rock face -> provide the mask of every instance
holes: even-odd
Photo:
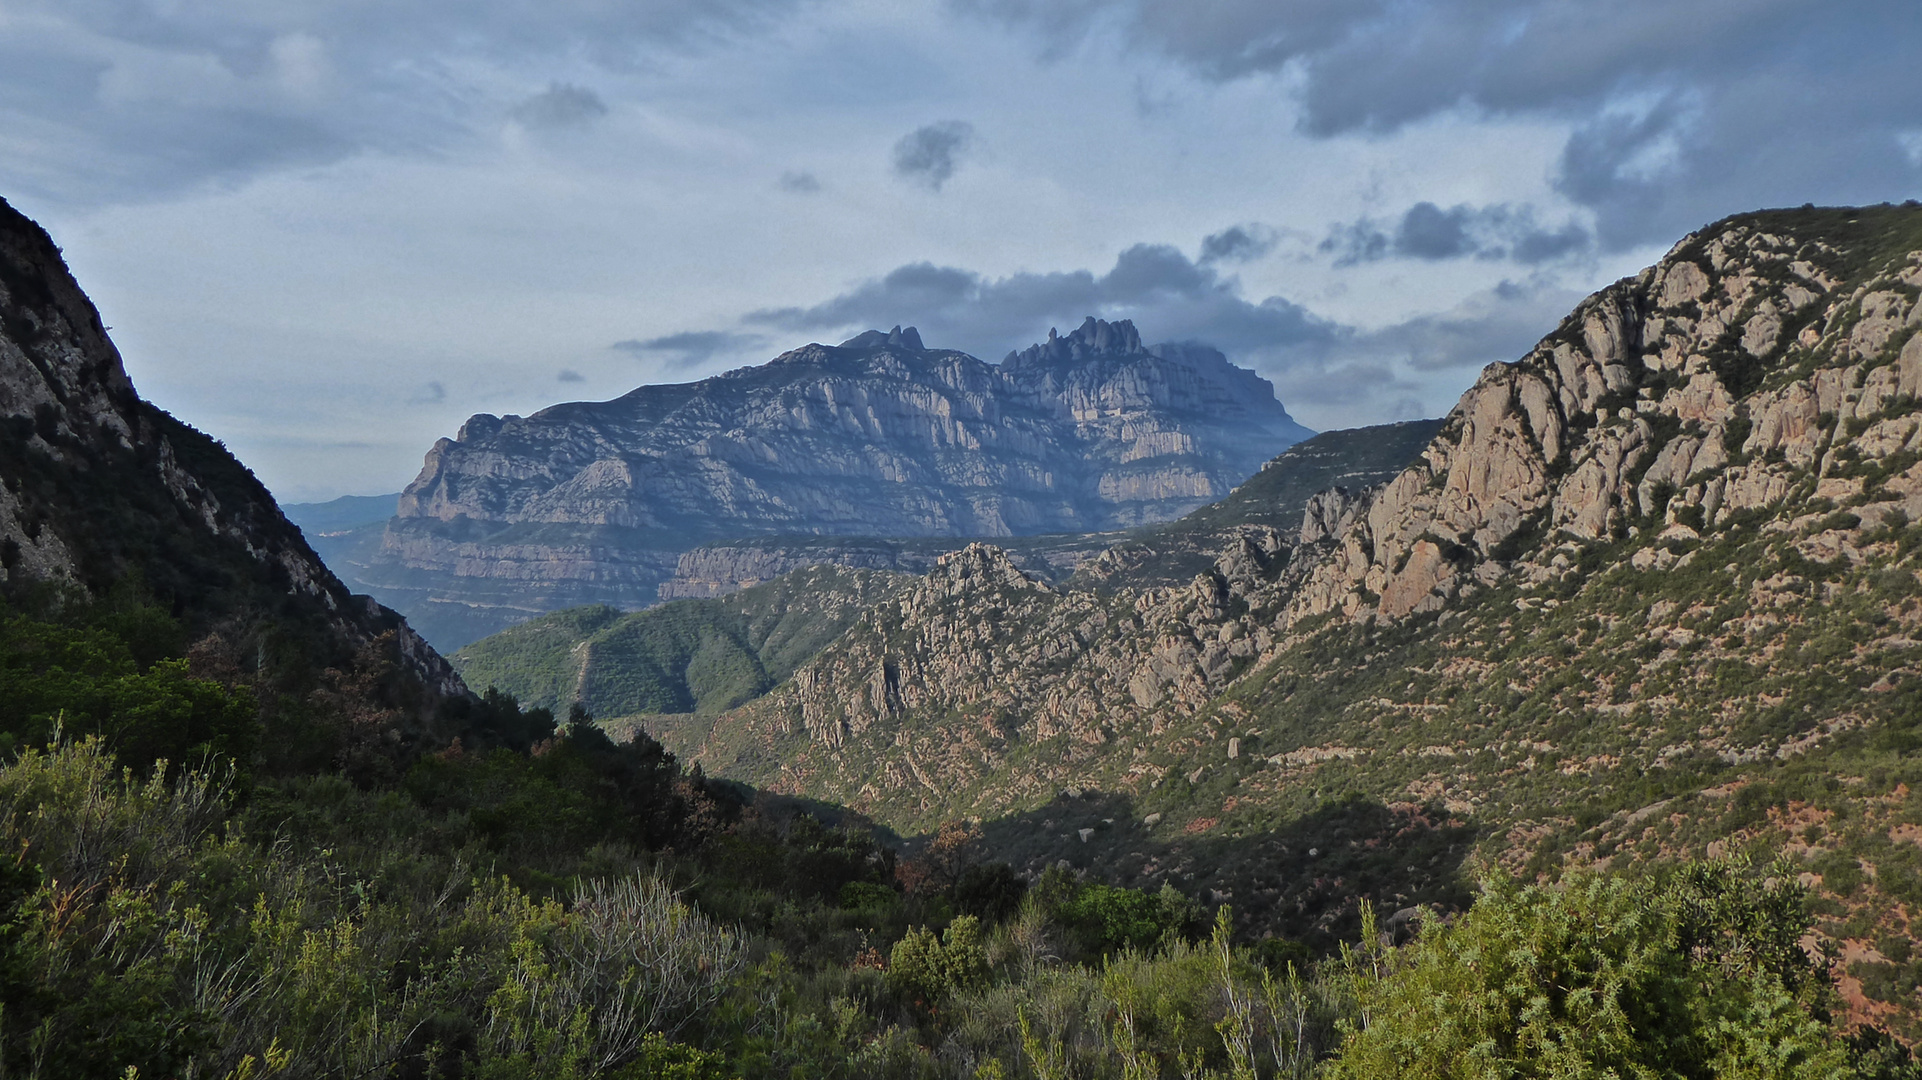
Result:
[[[1922,312],[1916,305],[1922,253],[1890,252],[1886,270],[1841,288],[1865,253],[1792,231],[1794,215],[1737,220],[1685,239],[1662,262],[1591,297],[1522,361],[1491,366],[1459,403],[1421,461],[1386,486],[1290,607],[1291,618],[1338,612],[1349,619],[1430,611],[1510,573],[1550,573],[1532,557],[1554,541],[1597,542],[1654,532],[1684,540],[1743,516],[1774,512],[1787,500],[1817,498],[1848,505],[1868,528],[1897,513],[1907,520],[1922,512],[1922,483],[1899,455],[1922,449],[1912,398],[1922,386]],[[1871,486],[1843,474],[1862,461],[1901,463],[1901,474]]]
[[[1331,626],[1383,627],[1468,602],[1478,594],[1581,582],[1597,565],[1657,573],[1685,563],[1708,541],[1735,545],[1751,534],[1783,572],[1753,586],[1757,595],[1808,588],[1794,565],[1861,566],[1898,550],[1891,533],[1922,517],[1922,218],[1922,209],[1882,208],[1741,215],[1687,238],[1656,266],[1594,294],[1522,360],[1487,368],[1413,463],[1376,488],[1332,491],[1308,500],[1293,529],[1248,524],[1224,534],[1212,564],[1178,587],[1051,588],[985,545],[950,555],[916,587],[873,609],[776,692],[720,719],[700,753],[709,770],[892,814],[905,825],[930,814],[992,813],[1035,804],[1072,777],[1099,777],[1132,790],[1168,738],[1237,715],[1231,685]]]
[[[437,598],[456,601],[468,582],[515,580],[530,599],[557,590],[580,603],[583,582],[615,604],[644,602],[677,565],[679,552],[705,541],[774,534],[906,537],[991,537],[1108,530],[1171,519],[1223,496],[1277,452],[1311,434],[1291,420],[1266,381],[1200,345],[1143,346],[1133,325],[1089,320],[1074,332],[989,364],[961,352],[925,349],[913,329],[866,333],[838,346],[808,345],[763,365],[684,385],[643,387],[611,402],[561,404],[528,417],[477,415],[429,451],[421,474],[404,492],[382,547],[391,564],[437,581]]]
[[[133,572],[196,631],[252,610],[319,624],[343,656],[392,632],[401,666],[441,697],[466,694],[458,674],[397,616],[365,596],[353,596],[321,562],[255,477],[218,444],[138,397],[98,316],[43,230],[0,200],[0,479],[0,560],[8,587],[58,580],[98,593]]]

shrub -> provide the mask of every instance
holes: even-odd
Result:
[[[898,990],[930,1006],[957,990],[972,988],[986,982],[989,972],[986,954],[980,940],[978,919],[965,915],[954,919],[940,939],[927,927],[913,928],[894,947],[889,959],[888,980]]]
[[[1737,892],[1738,868],[1696,868],[1661,889],[1597,875],[1577,875],[1556,888],[1491,882],[1469,913],[1453,925],[1433,925],[1405,950],[1350,954],[1360,1013],[1331,1068],[1331,1077],[1503,1075],[1513,1077],[1669,1076],[1830,1077],[1844,1068],[1844,1052],[1797,991],[1808,965],[1781,948],[1808,927],[1795,888],[1778,882]]]
[[[699,1010],[717,1001],[744,959],[737,935],[683,904],[660,877],[636,875],[614,881],[593,880],[576,888],[570,913],[551,902],[523,907],[511,946],[515,967],[489,1001],[486,1034],[495,1055],[553,1070],[580,1069],[584,1075],[636,1058],[648,1032],[675,1033]]]

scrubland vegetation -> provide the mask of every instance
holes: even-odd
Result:
[[[6,612],[7,758],[0,777],[0,1063],[8,1076],[73,1077],[994,1077],[1755,1076],[1917,1076],[1907,1051],[1885,1035],[1840,1030],[1830,960],[1801,946],[1813,918],[1794,873],[1741,858],[1676,866],[1630,878],[1589,871],[1526,886],[1482,867],[1467,910],[1363,911],[1360,933],[1331,949],[1237,934],[1234,912],[1165,885],[1154,892],[1106,885],[1057,866],[1030,882],[980,858],[980,831],[955,823],[902,856],[860,818],[707,780],[645,739],[617,746],[582,713],[561,722],[500,695],[442,707],[461,740],[435,753],[406,754],[367,727],[383,722],[326,677],[298,694],[265,678],[235,678],[158,609],[125,599]]]

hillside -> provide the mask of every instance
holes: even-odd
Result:
[[[472,685],[500,689],[527,705],[562,712],[581,704],[613,731],[629,730],[635,718],[647,714],[649,732],[675,751],[700,740],[687,726],[754,699],[791,677],[796,669],[846,630],[861,612],[892,595],[901,580],[898,575],[820,565],[721,598],[681,600],[630,614],[604,606],[578,607],[531,620],[459,650],[450,659]]]
[[[1922,385],[1922,208],[1890,207],[1742,214],[1685,239],[1657,266],[1595,294],[1524,359],[1488,368],[1415,463],[1378,491],[1317,499],[1298,533],[1240,539],[1184,587],[1106,592],[1045,586],[984,545],[952,556],[898,601],[873,610],[779,690],[719,719],[699,755],[710,771],[850,804],[904,829],[977,814],[1034,868],[1064,857],[1131,882],[1204,885],[1291,937],[1345,924],[1364,895],[1384,905],[1432,894],[1467,853],[1538,870],[1575,862],[1620,866],[1693,852],[1789,849],[1822,893],[1827,932],[1851,959],[1856,1008],[1878,1016],[1913,994],[1917,972],[1901,944],[1922,899],[1915,741],[1922,479],[1916,392]]]

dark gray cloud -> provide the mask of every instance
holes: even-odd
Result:
[[[607,114],[608,108],[600,96],[590,89],[562,82],[553,82],[546,90],[523,101],[512,110],[513,118],[530,128],[553,129],[583,126]]]
[[[1280,237],[1276,230],[1255,222],[1232,227],[1204,238],[1201,246],[1200,263],[1249,262],[1268,254],[1277,244]]]
[[[447,399],[447,392],[445,386],[439,381],[428,381],[407,399],[409,405],[429,405],[442,403]]]
[[[685,331],[643,340],[630,339],[614,343],[611,348],[640,357],[658,358],[672,367],[683,368],[697,367],[715,357],[733,354],[762,345],[765,340],[761,335],[722,331]]]
[[[1086,316],[1133,319],[1146,340],[1204,342],[1272,379],[1283,402],[1310,408],[1327,423],[1343,425],[1438,414],[1452,405],[1464,370],[1521,357],[1571,310],[1581,296],[1550,281],[1505,282],[1443,311],[1372,329],[1339,324],[1278,295],[1255,301],[1241,296],[1239,281],[1169,246],[1142,244],[1124,250],[1104,274],[1084,270],[1016,274],[995,278],[962,268],[924,263],[907,264],[812,306],[757,310],[741,318],[742,324],[770,331],[784,349],[799,344],[803,334],[831,343],[864,329],[914,324],[930,348],[955,348],[992,360],[1078,323]],[[738,342],[745,336],[723,330],[656,339],[674,345]],[[651,351],[652,342],[621,345],[634,351]]]
[[[822,183],[813,173],[805,171],[787,171],[782,174],[778,182],[780,188],[787,192],[797,194],[815,194],[822,190]]]
[[[1037,30],[1059,49],[1101,27],[1118,26],[1133,48],[1164,54],[1210,80],[1286,71],[1301,96],[1303,129],[1315,134],[1389,131],[1443,113],[1551,118],[1573,125],[1556,181],[1565,194],[1595,211],[1599,237],[1610,249],[1666,238],[1725,214],[1764,205],[1899,200],[1922,192],[1922,168],[1900,140],[1922,125],[1922,81],[1913,74],[1922,43],[1922,7],[1911,0],[1864,0],[1839,6],[1786,0],[1627,0],[1604,4],[1565,0],[1216,0],[949,0],[959,8]]]
[[[893,169],[897,176],[938,192],[953,175],[963,156],[975,141],[974,127],[965,121],[949,120],[923,126],[900,139],[893,148]]]
[[[1493,289],[1474,295],[1447,311],[1419,316],[1375,331],[1353,335],[1344,345],[1345,354],[1397,363],[1419,371],[1483,367],[1491,362],[1517,360],[1561,321],[1582,298],[1582,294],[1555,286],[1504,281]]]
[[[1089,314],[1108,319],[1132,318],[1150,340],[1204,340],[1236,355],[1268,357],[1277,363],[1295,362],[1338,338],[1338,328],[1281,296],[1251,302],[1240,295],[1236,283],[1169,246],[1140,244],[1123,251],[1108,272],[1075,271],[1023,273],[993,279],[966,269],[911,263],[814,306],[760,310],[745,317],[746,323],[797,333],[829,332],[828,337],[859,329],[914,324],[930,347],[957,348],[992,359],[1043,338],[1050,327],[1071,328]]]
[[[580,383],[586,381],[584,376],[578,372],[571,369],[564,369],[559,371],[556,377],[558,382],[567,383]]]
[[[1387,223],[1371,218],[1335,225],[1319,246],[1322,252],[1335,255],[1338,266],[1396,257],[1434,261],[1454,258],[1509,259],[1530,265],[1586,252],[1593,246],[1588,230],[1574,221],[1554,228],[1539,225],[1531,208],[1499,204],[1478,207],[1462,204],[1445,209],[1427,201],[1417,203],[1396,219]]]

